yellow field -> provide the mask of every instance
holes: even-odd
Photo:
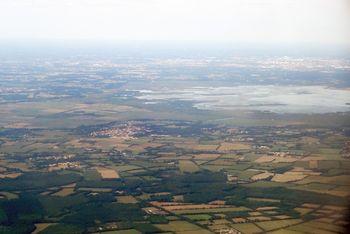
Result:
[[[93,145],[94,142],[95,144],[95,139],[93,139],[86,141],[83,142],[82,139],[73,139],[68,142],[64,144],[66,145],[64,146],[72,146],[76,148],[85,148],[92,147]]]
[[[215,225],[224,224],[230,224],[231,222],[225,219],[216,219],[212,221]]]
[[[116,179],[121,177],[119,175],[115,170],[101,167],[100,167],[96,168],[96,169],[100,174],[103,179]]]
[[[288,172],[297,172],[301,173],[305,175],[312,176],[316,176],[321,175],[321,172],[314,171],[309,169],[306,169],[302,167],[294,167],[293,169]]]
[[[179,144],[175,144],[176,147],[181,148],[191,149],[201,151],[213,151],[217,149],[218,145],[207,145],[199,144],[196,142],[192,142],[194,143],[187,143]]]
[[[120,138],[91,138],[91,140],[95,141],[94,147],[101,149],[111,149],[115,147],[119,149],[120,150],[124,150],[128,148],[130,144],[126,144],[124,139]]]
[[[315,144],[319,143],[319,139],[312,137],[301,137],[301,138],[300,142],[303,143],[311,144]]]
[[[287,215],[277,215],[272,217],[276,219],[282,219],[280,220],[286,219],[290,219],[291,217]]]
[[[153,206],[160,207],[169,212],[172,212],[178,214],[190,214],[211,213],[217,213],[235,211],[242,211],[251,210],[245,207],[237,207],[220,204],[221,205],[215,204],[195,204],[189,203],[167,202],[159,202],[153,201],[155,202],[150,202]]]
[[[152,205],[161,207],[166,210],[169,211],[181,210],[200,209],[223,208],[221,207],[231,207],[229,206],[223,205],[219,205],[211,204],[213,205],[207,204],[196,204],[186,203],[168,202],[151,202]]]
[[[231,225],[233,228],[243,233],[248,233],[252,234],[255,233],[259,233],[263,231],[263,230],[254,224],[252,223],[243,223],[241,224],[235,224]]]
[[[198,155],[194,155],[194,159],[197,160],[213,160],[217,159],[220,155],[221,154],[196,154]]]
[[[263,172],[263,173],[258,174],[251,177],[251,180],[255,181],[258,180],[263,180],[268,178],[274,176],[274,173],[267,172]]]
[[[177,195],[173,196],[173,201],[176,202],[183,202],[184,200],[184,196],[182,195]]]
[[[214,165],[227,166],[234,165],[236,160],[232,159],[224,159],[218,158],[220,159],[217,159],[213,161],[209,162],[211,163],[207,165]]]
[[[9,173],[7,174],[0,174],[0,178],[12,178],[13,179],[18,177],[23,174],[21,173]]]
[[[139,144],[135,144],[128,147],[128,150],[130,150],[136,153],[139,153],[145,151],[146,148],[152,148],[162,146],[162,144],[156,143],[151,143],[147,142],[145,143]]]
[[[36,223],[35,226],[35,230],[30,234],[37,234],[45,229],[51,225],[56,224],[54,223]]]
[[[321,206],[319,204],[309,203],[306,203],[302,204],[302,207],[314,209],[318,208]]]
[[[222,151],[240,150],[247,150],[251,148],[250,145],[241,143],[235,143],[223,142],[222,144],[221,142],[219,149],[217,150]]]
[[[156,224],[155,226],[161,230],[164,231],[168,232],[185,233],[191,234],[198,233],[208,234],[211,233],[211,232],[200,227],[194,224],[190,223],[186,221],[171,221],[167,224]]]
[[[255,160],[254,162],[259,163],[273,162],[274,163],[290,162],[294,162],[298,160],[297,158],[289,156],[283,156],[285,157],[278,156],[274,156],[264,155]]]
[[[131,204],[129,203],[134,204],[138,202],[138,201],[132,196],[117,196],[116,198],[118,203]]]
[[[169,158],[167,157],[171,158],[176,157],[176,153],[174,152],[160,152],[157,154],[164,158]]]
[[[324,193],[336,196],[342,197],[346,197],[350,196],[350,191],[338,190],[335,189],[331,190],[323,191],[320,193]]]
[[[197,150],[206,151],[210,151],[217,150],[215,149],[219,146],[217,145],[209,145],[197,144],[199,145],[195,145],[193,149]]]
[[[343,211],[347,210],[347,207],[340,206],[328,205],[324,205],[322,208],[324,209],[336,211]]]
[[[328,218],[321,218],[313,220],[315,221],[325,223],[330,223],[330,224],[334,222],[335,220],[336,219]]]
[[[216,233],[219,233],[223,231],[221,230],[229,230],[230,228],[231,227],[227,224],[210,224],[212,225],[208,225],[208,228],[212,231]]]
[[[289,163],[296,162],[298,159],[294,157],[286,156],[284,157],[278,157],[272,162],[275,163],[282,163],[284,162]]]
[[[195,172],[200,170],[198,166],[199,165],[197,165],[193,162],[189,160],[179,160],[179,167],[181,172],[188,172],[190,173]]]
[[[17,199],[18,197],[18,195],[17,194],[4,191],[2,192],[0,192],[0,196],[1,195],[5,197],[10,200],[11,199]]]
[[[309,163],[309,167],[314,169],[318,168],[318,161],[316,160],[310,160]]]
[[[298,223],[300,223],[303,221],[300,219],[287,219],[285,220],[279,220],[269,221],[257,222],[256,225],[260,227],[266,231],[270,231],[271,230],[283,228],[294,225]]]
[[[271,220],[271,218],[266,216],[254,216],[246,218],[251,221],[267,221]]]
[[[236,217],[238,218],[232,218],[232,221],[235,223],[245,223],[246,221],[246,219],[241,217]]]
[[[259,163],[271,162],[272,161],[276,159],[276,158],[275,156],[271,156],[265,155],[267,156],[262,156],[255,160],[254,162]]]
[[[277,207],[273,206],[267,206],[263,207],[260,207],[255,210],[259,211],[268,211],[277,209]]]
[[[301,214],[299,215],[304,215],[309,213],[315,209],[309,208],[298,207],[293,209],[298,212],[299,213]]]
[[[286,172],[283,174],[277,174],[270,180],[272,181],[286,183],[284,182],[289,182],[296,181],[304,179],[307,175],[306,175],[301,172],[296,172],[288,171],[290,172]]]
[[[245,211],[249,210],[248,208],[244,207],[223,207],[219,208],[215,208],[197,209],[189,209],[177,210],[173,211],[173,213],[178,214],[202,214],[213,213],[217,213],[232,212]]]
[[[144,210],[146,213],[151,214],[155,214],[166,215],[169,213],[167,212],[155,207],[145,207],[141,209]]]
[[[57,192],[52,194],[54,196],[58,196],[63,197],[73,194],[75,189],[74,187],[66,187],[68,188],[63,188]]]

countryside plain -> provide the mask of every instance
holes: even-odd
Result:
[[[30,233],[34,234],[85,233],[125,234],[156,233],[202,234],[211,233],[313,233],[317,234],[344,233],[349,224],[348,215],[350,192],[350,60],[344,58],[322,57],[249,56],[163,55],[139,56],[127,53],[122,56],[75,56],[28,59],[24,57],[5,58],[0,61],[0,233]]]

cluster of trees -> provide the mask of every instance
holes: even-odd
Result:
[[[204,203],[212,201],[218,199],[222,199],[233,192],[235,186],[231,184],[226,184],[226,175],[220,172],[200,171],[199,172],[188,174],[177,174],[168,178],[164,178],[161,182],[149,184],[144,184],[140,185],[142,190],[149,193],[169,192],[173,195],[177,195],[179,194],[184,195],[185,202]],[[167,197],[160,197],[164,200],[167,200]]]
[[[24,195],[16,199],[8,200],[4,200],[0,201],[0,233],[29,233],[35,229],[34,223],[42,219],[44,213],[41,205],[37,198],[31,195]]]
[[[82,179],[82,178],[79,174],[75,173],[60,174],[55,172],[46,173],[34,172],[30,172],[22,175],[16,178],[6,178],[0,179],[0,190],[8,191],[17,190],[40,189],[44,189],[50,187],[60,186],[76,182]]]

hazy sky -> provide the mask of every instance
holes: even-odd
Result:
[[[0,39],[80,39],[137,40],[190,40],[223,41],[258,43],[306,43],[350,45],[350,0],[0,0]]]

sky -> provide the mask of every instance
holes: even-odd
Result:
[[[301,43],[350,46],[350,0],[0,0],[0,40],[54,40],[58,39],[69,40],[112,40],[128,41],[132,40],[181,41],[212,41],[241,42],[260,44],[269,43],[287,44],[296,43]]]

